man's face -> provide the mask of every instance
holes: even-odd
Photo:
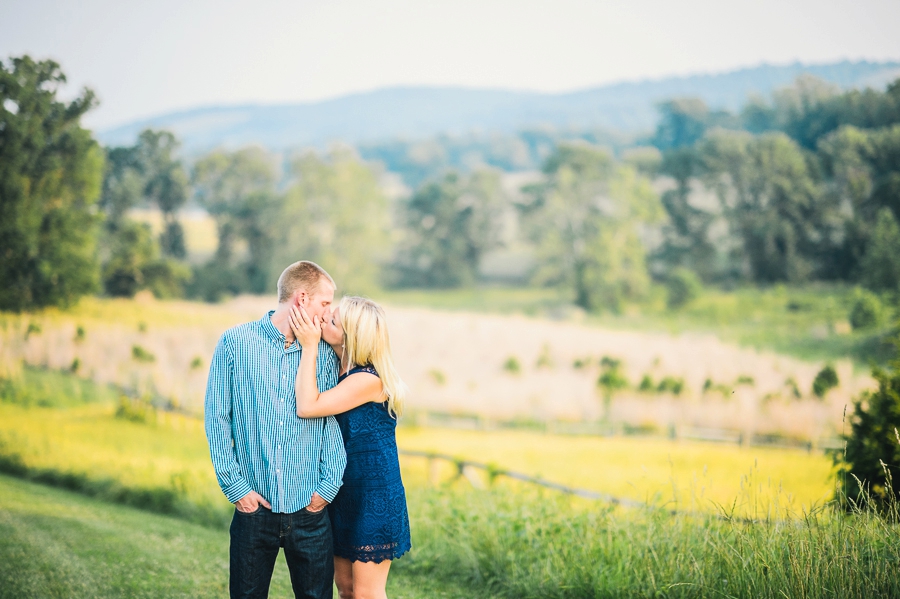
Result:
[[[316,291],[311,295],[304,293],[301,296],[298,303],[305,308],[310,317],[318,316],[320,320],[324,320],[328,313],[334,297],[334,286],[327,280],[323,279],[320,282]]]

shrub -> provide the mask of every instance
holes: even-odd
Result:
[[[572,365],[574,369],[579,370],[590,366],[592,361],[590,357],[584,358],[577,358],[574,360]]]
[[[431,378],[437,385],[442,386],[446,383],[446,378],[445,374],[441,371],[437,369],[431,369],[428,373]]]
[[[25,335],[26,340],[33,334],[40,334],[42,331],[42,327],[37,323],[33,322],[29,322]]]
[[[521,371],[521,365],[518,359],[514,356],[510,356],[503,364],[502,369],[512,374],[519,374]]]
[[[642,392],[650,392],[654,390],[655,386],[653,381],[649,374],[645,374],[642,378],[637,389]]]
[[[122,395],[119,401],[115,414],[116,417],[133,422],[140,423],[146,423],[151,417],[155,415],[155,409],[149,402],[139,399],[132,399]]]
[[[657,391],[661,393],[670,392],[677,396],[681,394],[684,388],[684,379],[667,376],[662,379],[657,387]]]
[[[837,387],[839,383],[839,378],[833,366],[829,364],[822,368],[816,376],[812,385],[812,390],[814,395],[819,398],[823,398],[826,393],[831,389]]]
[[[893,507],[895,517],[900,495],[900,475],[895,482],[894,477],[900,473],[900,356],[892,362],[890,369],[874,368],[872,374],[878,384],[878,390],[864,392],[853,402],[853,412],[850,419],[851,432],[844,436],[846,447],[844,453],[835,455],[835,463],[839,465],[837,480],[838,497],[848,509],[863,502],[870,502],[881,511]]]
[[[203,361],[201,357],[200,356],[196,356],[191,360],[190,364],[190,368],[191,370],[195,370],[201,368],[203,365]]]
[[[865,292],[859,292],[849,314],[849,321],[854,330],[872,328],[880,324],[883,312],[883,307],[881,302],[877,296],[871,293]]]
[[[677,268],[672,271],[666,281],[667,295],[667,305],[669,309],[678,309],[688,304],[697,298],[702,291],[702,284],[698,276],[691,270],[684,268]]]
[[[132,357],[136,360],[142,362],[155,362],[155,356],[147,350],[138,345],[132,345]]]
[[[548,344],[544,344],[541,353],[538,358],[536,362],[536,368],[552,368],[554,364],[551,354],[550,348]]]
[[[609,357],[611,356],[602,356],[600,363],[601,367],[607,369],[617,369],[623,363],[620,359]]]

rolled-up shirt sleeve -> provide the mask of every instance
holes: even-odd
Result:
[[[235,454],[232,424],[232,392],[234,363],[227,336],[223,335],[216,346],[211,363],[204,404],[204,420],[206,433],[216,477],[221,489],[230,502],[234,503],[253,490],[250,484],[242,474]]]

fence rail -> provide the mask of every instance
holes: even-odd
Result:
[[[805,439],[770,433],[756,433],[748,431],[707,427],[670,426],[663,428],[652,426],[636,426],[625,423],[581,422],[492,419],[470,414],[451,414],[439,412],[424,411],[413,414],[411,420],[417,425],[449,428],[461,430],[480,430],[484,431],[517,429],[532,430],[555,434],[579,436],[641,436],[698,441],[736,445],[804,450],[808,452],[840,450],[844,445],[843,439],[835,437],[824,437],[816,439]]]
[[[514,471],[498,468],[490,464],[458,458],[445,454],[434,452],[398,449],[401,455],[426,458],[430,462],[434,460],[446,461],[454,465],[457,470],[457,478],[464,477],[477,487],[478,485],[468,473],[468,469],[472,468],[485,471],[489,480],[501,476],[524,482],[533,484],[571,495],[593,500],[598,500],[618,505],[633,507],[646,506],[644,503],[599,492],[571,487]]]

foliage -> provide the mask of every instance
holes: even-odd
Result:
[[[639,298],[646,292],[649,281],[645,260],[645,249],[639,234],[640,227],[657,219],[661,212],[658,199],[647,181],[631,167],[616,164],[607,152],[587,145],[562,145],[547,160],[545,166],[546,182],[528,188],[529,200],[521,206],[530,239],[535,243],[538,263],[534,281],[545,284],[565,284],[574,288],[576,305],[589,310],[619,310],[625,300]]]
[[[879,212],[868,244],[860,262],[860,279],[863,284],[870,289],[900,292],[900,225],[891,210],[883,207]],[[900,185],[896,191],[900,194]],[[898,171],[897,177],[900,178],[900,171]],[[899,202],[897,209],[900,210]]]
[[[193,166],[192,181],[198,201],[215,219],[218,231],[218,246],[213,260],[196,271],[191,293],[212,301],[219,299],[223,293],[235,294],[245,290],[260,294],[271,290],[273,277],[278,277],[272,256],[276,240],[272,235],[281,216],[282,199],[276,193],[277,176],[274,158],[259,148],[251,147],[232,152],[214,151],[198,160]],[[247,254],[242,261],[236,255],[237,242],[246,242]]]
[[[149,289],[159,298],[180,297],[191,276],[189,268],[184,264],[170,258],[159,257],[159,246],[153,238],[148,225],[127,219],[120,222],[117,229],[106,236],[108,258],[103,265],[102,276],[105,290],[108,295],[115,297],[132,297],[141,289]]]
[[[149,289],[159,298],[181,297],[190,278],[190,270],[182,261],[186,256],[184,231],[176,216],[177,212],[186,202],[188,194],[188,180],[183,165],[174,156],[179,143],[172,133],[147,129],[142,132],[134,146],[106,148],[107,161],[100,206],[106,216],[102,245],[102,278],[105,292],[111,296],[131,297],[140,290]],[[155,205],[160,209],[163,217],[163,230],[158,240],[153,238],[148,226],[128,218],[128,211],[140,205]]]
[[[664,393],[668,392],[679,397],[684,389],[684,382],[682,378],[666,376],[659,383],[657,387],[657,392]]]
[[[702,284],[699,278],[694,272],[684,268],[678,268],[669,274],[666,281],[667,293],[667,306],[671,309],[678,309],[695,300],[702,293]]]
[[[66,306],[96,289],[98,277],[96,242],[98,218],[93,209],[100,193],[103,164],[102,152],[88,130],[81,128],[80,118],[95,105],[94,93],[87,89],[67,104],[57,100],[57,90],[67,81],[58,64],[52,61],[36,61],[26,55],[0,64],[0,257],[0,309],[17,311],[48,306]]]
[[[812,383],[812,391],[815,396],[822,399],[826,393],[839,385],[839,379],[836,371],[833,366],[829,364],[823,367],[817,374]]]
[[[183,230],[176,217],[177,211],[185,204],[188,194],[188,177],[183,165],[175,156],[179,143],[172,133],[165,131],[155,131],[148,129],[140,133],[135,150],[145,183],[144,194],[147,199],[157,205],[163,214],[164,222],[164,230],[160,238],[160,246],[164,255],[179,259],[185,258],[186,254]]]
[[[387,200],[380,187],[377,172],[359,160],[355,153],[345,148],[334,148],[325,158],[310,152],[293,158],[289,169],[294,181],[287,191],[275,228],[274,265],[273,274],[276,278],[285,266],[299,259],[312,260],[323,266],[337,282],[340,293],[363,293],[382,286],[382,267],[388,259],[389,245],[389,214]]]
[[[521,366],[520,362],[517,357],[513,356],[509,356],[504,362],[502,366],[503,370],[512,374],[519,374],[521,371]]]
[[[501,220],[508,205],[497,172],[482,170],[467,176],[452,172],[440,179],[423,185],[410,199],[402,204],[400,217],[405,226],[405,239],[400,243],[395,261],[398,271],[397,282],[400,286],[445,287],[469,286],[477,280],[482,258],[486,252],[498,246]]]
[[[878,390],[864,392],[853,402],[853,411],[850,419],[851,431],[843,437],[846,443],[844,453],[834,455],[839,468],[837,477],[838,497],[847,508],[871,502],[881,510],[896,510],[900,496],[900,423],[900,359],[896,358],[888,369],[874,368],[872,374],[878,384]]]
[[[854,329],[867,329],[872,328],[880,324],[883,314],[884,308],[878,296],[871,293],[864,292],[860,292],[857,298],[854,302],[849,315],[849,322]]]
[[[704,178],[708,186],[715,190],[732,232],[741,242],[741,266],[753,280],[761,282],[786,281],[796,282],[807,280],[813,276],[818,266],[815,262],[819,233],[836,207],[819,189],[802,152],[794,141],[781,133],[765,133],[755,138],[747,133],[712,131],[703,141],[699,149],[704,164]]]

